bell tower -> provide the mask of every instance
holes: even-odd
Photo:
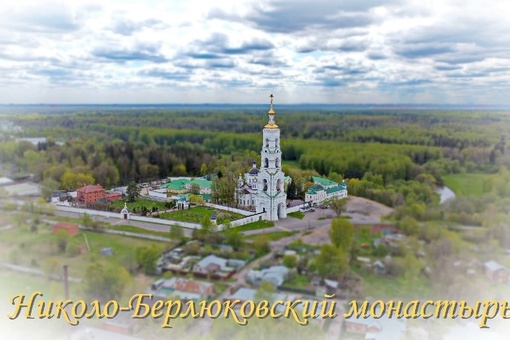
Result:
[[[274,96],[270,94],[270,108],[268,114],[268,122],[263,129],[263,140],[261,154],[261,162],[260,171],[258,177],[258,189],[256,209],[257,213],[262,212],[266,212],[266,219],[273,221],[286,217],[286,194],[284,190],[284,174],[281,169],[282,156],[280,146],[280,130],[275,121],[275,112],[273,106],[273,100]]]

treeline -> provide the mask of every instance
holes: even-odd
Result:
[[[242,159],[243,170],[248,170],[253,160],[260,162],[258,155],[262,144],[261,130],[267,119],[266,113],[253,110],[238,111],[154,110],[143,110],[88,112],[69,114],[36,114],[5,117],[22,128],[22,136],[47,137],[49,142],[35,146],[27,142],[15,143],[12,136],[0,145],[0,161],[5,165],[3,171],[35,173],[36,180],[48,182],[51,187],[70,188],[80,183],[97,182],[107,187],[135,181],[139,182],[181,175],[196,176],[219,172],[218,160],[226,157]],[[495,172],[500,165],[510,165],[510,159],[505,142],[510,133],[510,116],[503,113],[436,111],[398,111],[290,112],[277,110],[277,122],[281,127],[282,153],[284,161],[303,170],[312,170],[321,175],[360,180],[371,184],[370,190],[360,189],[359,195],[374,199],[391,206],[398,206],[414,189],[404,190],[408,181],[424,183],[431,188],[442,184],[441,175],[466,171]]]

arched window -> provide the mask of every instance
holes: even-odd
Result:
[[[266,179],[264,179],[263,182],[263,190],[266,191],[267,191],[268,187],[268,183]]]
[[[275,141],[275,147],[278,147],[278,138],[276,138]]]
[[[275,160],[275,167],[278,168],[279,168],[279,160],[277,157]]]
[[[270,139],[266,138],[266,147],[269,147],[269,140]]]
[[[276,190],[280,191],[281,189],[281,181],[282,180],[278,179],[276,185]]]
[[[269,164],[269,161],[266,157],[264,161],[265,168],[268,168]]]

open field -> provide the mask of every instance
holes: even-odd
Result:
[[[28,226],[16,226],[11,229],[0,232],[0,261],[26,266],[46,271],[50,268],[59,268],[65,264],[69,265],[69,276],[77,278],[81,278],[88,264],[93,260],[131,266],[134,262],[134,254],[137,247],[149,246],[155,244],[162,248],[167,247],[167,243],[96,232],[82,231],[77,235],[69,239],[67,248],[77,249],[81,246],[87,248],[87,242],[91,250],[83,254],[76,255],[66,252],[58,252],[57,237],[53,234],[50,226],[45,224],[39,224],[36,231],[32,232]],[[100,254],[102,248],[112,248],[114,253],[112,256],[104,256]]]
[[[444,184],[452,190],[456,195],[463,196],[468,196],[472,195],[479,196],[483,195],[484,191],[483,187],[484,183],[490,175],[486,174],[474,173],[467,173],[463,174],[454,174],[448,175],[443,177]]]

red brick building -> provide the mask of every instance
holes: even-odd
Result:
[[[100,185],[87,185],[77,190],[77,201],[80,203],[87,203],[94,202],[100,199],[105,198],[105,189]]]
[[[79,227],[77,224],[66,222],[59,222],[53,226],[53,233],[55,234],[60,230],[66,230],[70,235],[75,236],[79,233]]]

